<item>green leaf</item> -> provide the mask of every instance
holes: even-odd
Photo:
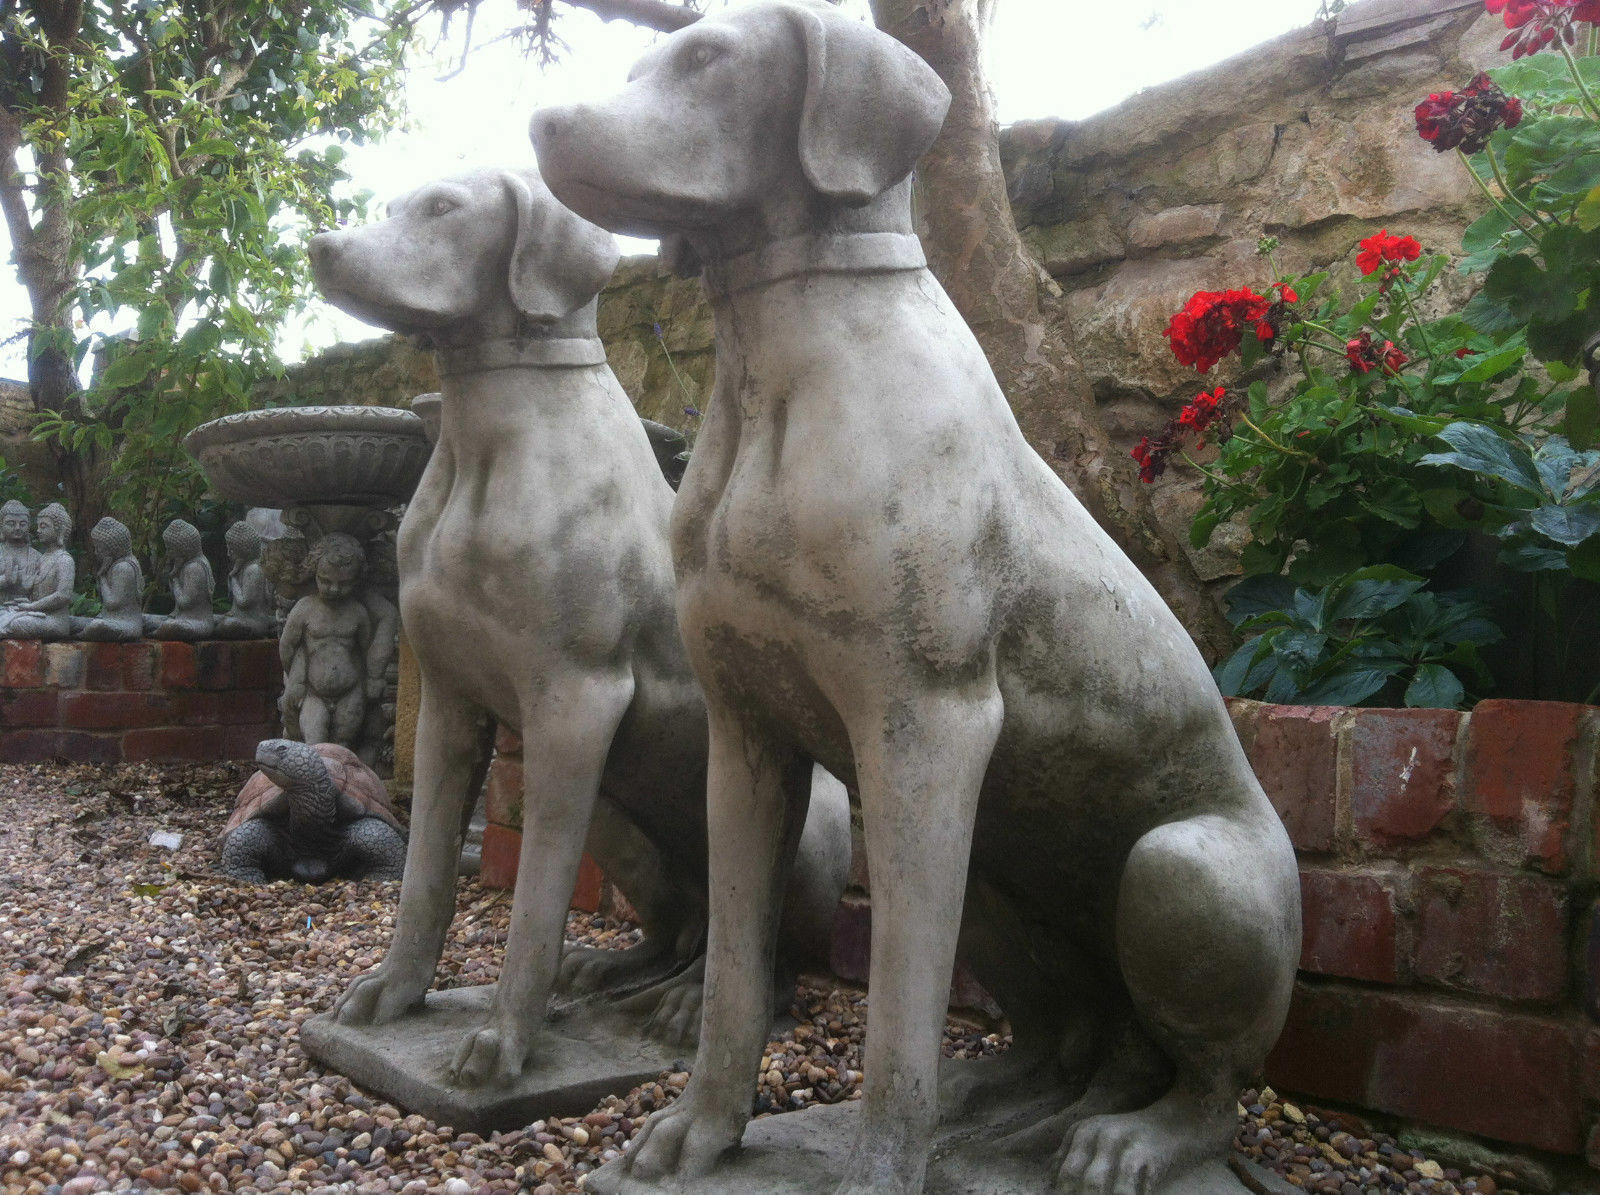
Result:
[[[180,155],[180,159],[198,156],[234,156],[242,151],[239,146],[224,138],[209,138],[190,144]]]
[[[1221,513],[1214,509],[1204,508],[1195,518],[1191,526],[1189,538],[1192,548],[1201,549],[1207,546],[1215,529],[1222,519]]]
[[[1556,542],[1570,547],[1581,543],[1600,530],[1600,505],[1589,504],[1580,506],[1545,505],[1535,510],[1530,517],[1531,524],[1539,533]]]
[[[1405,691],[1404,702],[1407,707],[1452,709],[1459,708],[1464,696],[1464,687],[1454,673],[1442,665],[1435,663],[1424,663],[1418,667],[1415,677]]]
[[[1472,384],[1488,381],[1520,365],[1527,353],[1526,345],[1518,344],[1481,358],[1457,378],[1459,384]]]
[[[1333,596],[1327,609],[1326,620],[1329,624],[1343,621],[1371,619],[1401,605],[1426,583],[1423,579],[1391,565],[1376,565],[1353,572],[1336,586],[1329,588]]]
[[[1551,571],[1562,571],[1568,568],[1566,552],[1543,547],[1530,543],[1510,543],[1502,549],[1498,558],[1501,563],[1517,571],[1528,572]]]
[[[1536,495],[1543,495],[1543,487],[1534,465],[1532,455],[1522,443],[1509,440],[1490,427],[1481,423],[1457,422],[1449,425],[1437,436],[1457,451],[1447,453],[1431,453],[1421,457],[1420,464],[1446,465],[1502,479],[1523,490]]]
[[[1259,575],[1246,578],[1235,584],[1225,595],[1228,619],[1235,627],[1247,619],[1263,613],[1291,609],[1295,596],[1295,586],[1289,579],[1278,575]]]
[[[1328,643],[1327,636],[1304,630],[1288,630],[1275,637],[1272,644],[1273,654],[1281,661],[1281,665],[1298,674],[1306,675],[1323,657]]]
[[[1474,330],[1485,335],[1496,335],[1511,331],[1521,326],[1522,321],[1502,304],[1484,292],[1480,291],[1467,304],[1462,313],[1462,319]]]
[[[1398,478],[1388,478],[1375,483],[1369,487],[1367,493],[1359,499],[1361,507],[1373,515],[1407,529],[1417,528],[1423,507],[1419,496],[1410,484]]]
[[[1295,703],[1308,705],[1354,706],[1367,699],[1380,690],[1395,673],[1395,667],[1380,667],[1356,661],[1299,691],[1294,697]]]
[[[155,367],[156,361],[151,354],[132,353],[119,358],[106,367],[98,380],[101,385],[112,388],[133,386],[143,382]]]
[[[1596,186],[1585,194],[1584,198],[1578,204],[1574,213],[1578,226],[1586,232],[1600,229],[1600,186]]]

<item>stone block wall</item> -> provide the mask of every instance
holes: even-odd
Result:
[[[1234,700],[1233,718],[1259,777],[1289,830],[1300,859],[1305,926],[1301,970],[1287,1028],[1269,1062],[1266,1078],[1277,1088],[1542,1150],[1581,1155],[1600,1168],[1600,904],[1594,900],[1600,837],[1595,805],[1600,708],[1549,702],[1485,701],[1472,712],[1285,707]]]
[[[277,703],[282,677],[276,640],[104,643],[0,640],[0,763],[35,763],[59,758],[81,763],[219,761],[252,759],[257,742],[280,734]]]

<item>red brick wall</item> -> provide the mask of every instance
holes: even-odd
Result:
[[[1300,977],[1287,1028],[1268,1064],[1267,1079],[1277,1087],[1527,1146],[1583,1155],[1600,1168],[1600,976],[1600,908],[1594,902],[1600,835],[1594,800],[1600,709],[1559,703],[1487,701],[1470,713],[1282,707],[1237,700],[1230,708],[1253,763],[1300,855],[1305,932]]]
[[[521,845],[523,778],[523,760],[520,737],[502,727],[496,736],[495,753],[486,783],[485,806],[487,823],[482,846],[480,882],[488,887],[509,889],[515,886]],[[599,909],[603,878],[598,865],[586,853],[582,858],[571,907],[591,914]]]
[[[0,640],[0,763],[40,762],[59,757],[77,762],[165,761],[215,761],[252,758],[257,742],[280,734],[276,701],[281,688],[281,670],[275,640],[107,643]]]

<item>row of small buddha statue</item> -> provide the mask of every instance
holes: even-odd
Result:
[[[181,518],[168,524],[162,535],[166,555],[163,564],[174,606],[170,615],[144,613],[144,574],[127,527],[113,517],[102,518],[90,532],[101,610],[94,618],[72,615],[77,565],[66,546],[72,530],[71,515],[57,502],[44,507],[32,521],[24,504],[12,499],[0,507],[0,638],[130,641],[146,638],[189,640],[268,637],[275,632],[275,605],[272,589],[260,563],[261,541],[254,527],[243,521],[230,526],[225,538],[230,561],[228,580],[231,608],[220,616],[214,609],[215,579],[197,528]],[[36,525],[37,547],[30,543],[30,522]]]

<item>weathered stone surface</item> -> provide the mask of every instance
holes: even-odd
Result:
[[[305,1022],[299,1038],[310,1057],[400,1107],[457,1129],[483,1134],[520,1128],[537,1119],[590,1112],[606,1095],[623,1092],[666,1071],[683,1070],[683,1062],[672,1049],[651,1039],[631,1020],[580,1007],[553,1022],[537,1036],[538,1063],[514,1083],[472,1087],[451,1081],[449,1067],[463,1039],[483,1025],[495,988],[489,985],[428,993],[423,1009],[377,1027],[351,1027],[325,1014]]]
[[[1170,246],[1181,246],[1216,235],[1223,221],[1225,209],[1221,203],[1183,205],[1153,213],[1140,214],[1134,217],[1129,226],[1129,241],[1133,246],[1147,250]]]

